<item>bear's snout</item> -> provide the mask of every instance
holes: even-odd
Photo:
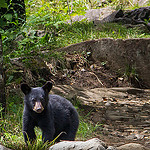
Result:
[[[35,111],[37,113],[41,113],[44,109],[44,108],[41,103],[42,102],[35,102],[35,107],[34,105],[33,111]]]

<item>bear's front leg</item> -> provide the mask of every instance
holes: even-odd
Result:
[[[28,141],[33,142],[35,141],[36,137],[34,130],[35,125],[34,124],[33,119],[32,119],[27,116],[23,116],[23,131],[24,139],[26,143],[26,145]]]
[[[48,109],[43,115],[39,117],[39,120],[38,125],[40,128],[42,132],[42,139],[44,142],[45,143],[46,141],[51,142],[53,140],[55,132],[54,121],[54,119],[52,115],[48,115],[53,113],[52,112],[48,112],[51,110],[48,111]]]
[[[38,126],[41,128],[42,132],[42,139],[44,142],[45,144],[46,141],[51,142],[53,140],[55,132],[55,130],[54,126],[52,122],[48,122],[50,123],[43,123]]]
[[[53,141],[54,135],[55,134],[51,131],[43,131],[42,134],[42,140],[45,142],[43,143],[48,142],[49,142]]]

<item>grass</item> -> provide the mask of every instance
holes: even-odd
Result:
[[[51,145],[54,143],[47,143],[43,144],[42,139],[42,133],[40,129],[39,128],[35,128],[35,132],[37,136],[37,139],[36,144],[29,144],[29,146],[27,147],[24,141],[22,131],[22,118],[23,108],[22,99],[20,99],[20,97],[10,95],[10,96],[8,99],[8,101],[7,112],[3,118],[2,113],[2,109],[0,109],[0,114],[1,112],[0,119],[0,129],[1,134],[0,143],[8,148],[14,149],[17,150],[39,150],[46,149]],[[77,107],[78,112],[80,110],[81,112],[79,118],[80,116],[80,123],[76,138],[78,140],[85,140],[88,138],[92,138],[100,125],[98,124],[96,124],[96,125],[89,121],[88,118],[89,114],[88,114],[85,116],[81,115],[83,110],[82,111]]]
[[[83,116],[80,116],[80,121],[79,128],[77,133],[77,137],[75,137],[79,140],[83,140],[92,139],[90,138],[95,137],[96,133],[97,134],[99,127],[101,127],[101,124],[99,122],[96,124],[94,124],[91,120],[90,122],[88,117],[84,118]]]
[[[124,26],[114,23],[108,23],[100,25],[96,27],[94,26],[92,22],[82,21],[84,22],[76,22],[71,25],[63,23],[55,30],[55,33],[48,33],[43,37],[37,37],[36,35],[28,36],[24,36],[28,34],[28,31],[23,31],[19,34],[25,37],[20,41],[15,41],[15,42],[9,39],[4,40],[4,47],[5,61],[8,63],[11,58],[29,56],[35,56],[40,54],[43,58],[43,54],[39,53],[44,50],[48,50],[49,51],[48,56],[50,57],[54,57],[50,55],[52,55],[55,49],[67,46],[75,43],[79,43],[87,40],[91,40],[105,38],[121,39],[138,38],[150,38],[150,34],[138,29],[137,27],[135,28],[130,28],[128,29]],[[13,31],[9,36],[14,35],[13,40],[17,37],[19,33],[15,36]],[[19,45],[16,47],[12,48],[12,45]],[[12,41],[13,44],[9,45]],[[31,30],[34,31],[36,30]]]
[[[64,0],[57,1],[59,0],[49,2],[45,0],[40,1],[40,0],[36,1],[34,0],[30,1],[26,0],[26,12],[27,20],[26,24],[21,27],[20,29],[10,30],[3,32],[2,36],[3,40],[3,46],[5,58],[6,63],[10,62],[10,59],[13,58],[34,55],[32,56],[40,55],[41,50],[45,50],[52,51],[58,48],[64,47],[72,44],[82,42],[87,40],[91,40],[105,38],[112,38],[116,39],[119,38],[123,39],[136,38],[150,38],[150,34],[138,28],[139,27],[133,28],[126,28],[125,26],[114,23],[109,23],[101,24],[96,27],[93,24],[93,22],[88,22],[84,20],[80,22],[75,22],[71,24],[66,24],[66,20],[69,20],[68,9],[67,2]],[[85,0],[79,1],[73,1],[73,10],[71,16],[79,15],[83,15],[85,10],[91,8],[96,8],[97,3],[95,0],[88,4]],[[112,5],[119,6],[121,2],[122,6],[126,6],[130,5],[128,1],[124,0],[120,1],[116,0],[113,0],[113,2],[109,4]],[[39,37],[35,34],[37,30],[42,30],[46,33],[43,37]],[[23,38],[18,41],[16,39],[19,35]]]

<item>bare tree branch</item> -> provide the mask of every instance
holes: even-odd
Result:
[[[3,53],[2,40],[1,33],[0,36],[0,103],[1,103],[3,108],[5,109],[6,104],[5,93],[5,80],[4,76],[3,61]]]

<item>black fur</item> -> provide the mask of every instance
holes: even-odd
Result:
[[[66,99],[58,95],[50,95],[48,94],[52,87],[52,83],[48,82],[42,87],[38,87],[34,88],[29,87],[26,83],[21,85],[21,89],[25,95],[24,100],[23,124],[23,133],[25,141],[27,144],[27,140],[33,141],[37,138],[36,137],[34,130],[35,125],[36,126],[41,128],[42,132],[42,138],[44,142],[53,140],[62,132],[63,132],[57,141],[62,140],[74,140],[78,127],[79,123],[78,114],[76,110],[70,102]],[[41,102],[41,103],[44,108],[44,110],[40,113],[38,113],[34,111],[33,110],[35,103],[36,102]]]

